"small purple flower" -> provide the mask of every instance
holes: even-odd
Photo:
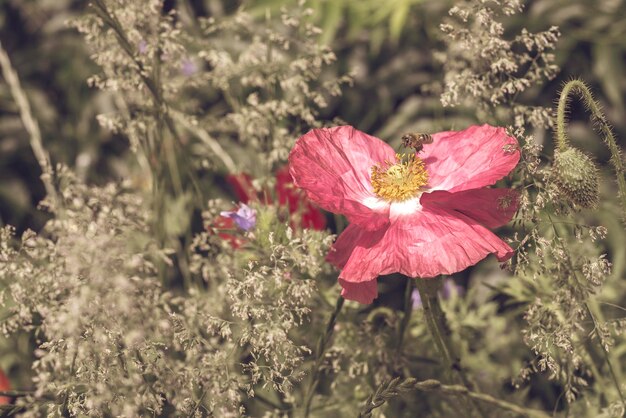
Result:
[[[416,309],[422,306],[422,303],[420,295],[418,289],[414,288],[412,291],[411,297],[412,301],[412,305],[413,309]]]
[[[198,72],[198,66],[195,61],[189,58],[185,58],[182,62],[181,70],[182,74],[188,77],[192,76],[193,75]]]
[[[139,42],[138,46],[138,50],[140,54],[144,54],[147,52],[148,46],[147,42],[143,39]]]
[[[256,226],[256,210],[251,208],[244,203],[240,203],[240,208],[236,211],[224,211],[220,213],[221,216],[232,219],[238,227],[245,231],[248,231]]]

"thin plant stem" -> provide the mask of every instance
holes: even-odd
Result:
[[[599,337],[599,344],[608,367],[611,377],[620,397],[622,404],[626,406],[626,402],[617,376],[609,356],[609,352],[608,351]],[[588,303],[585,303],[585,307],[593,322],[595,328],[598,329],[598,324],[596,319]]]
[[[465,374],[461,366],[461,362],[460,355],[457,353],[451,340],[450,329],[447,322],[439,301],[438,293],[441,283],[441,276],[431,279],[416,279],[416,286],[419,292],[422,303],[424,315],[431,335],[443,360],[446,373],[452,381],[455,377],[470,391],[474,391],[474,385]],[[488,415],[476,403],[472,402],[473,410],[483,417]]]
[[[7,390],[3,391],[0,391],[0,396],[7,397],[15,398],[28,396],[32,395],[36,392],[32,391],[28,391],[12,390]]]
[[[399,325],[398,331],[398,335],[397,354],[400,355],[402,351],[402,348],[407,327],[410,321],[412,313],[413,307],[412,293],[414,288],[414,279],[406,276],[406,285],[404,295],[404,311],[402,319]]]
[[[576,94],[581,98],[586,108],[590,112],[592,121],[594,127],[601,136],[610,151],[611,155],[610,161],[615,171],[622,211],[622,221],[626,224],[626,181],[624,164],[621,156],[621,152],[614,135],[612,129],[600,107],[590,90],[582,80],[571,80],[565,84],[560,94],[557,111],[556,136],[556,141],[560,153],[567,150],[569,146],[566,130],[566,117],[571,95]]]
[[[11,416],[16,415],[20,412],[26,411],[26,407],[21,405],[0,405],[0,415],[3,416]]]
[[[156,80],[159,80],[159,61],[155,62],[155,80],[147,76],[143,64],[137,58],[135,49],[131,44],[118,20],[111,14],[103,0],[93,0],[92,4],[95,11],[105,24],[113,30],[120,46],[137,67],[139,75],[153,97],[155,109],[157,113],[157,121],[159,124],[163,122],[174,138],[181,143],[177,130],[168,110],[167,105],[163,99],[161,88]],[[167,163],[175,190],[182,194],[183,185],[178,170],[174,145],[169,138],[163,138],[161,142],[161,151],[164,156]],[[161,129],[157,128],[157,135],[161,136]]]
[[[345,300],[342,296],[339,296],[335,305],[335,308],[328,321],[324,332],[320,337],[317,344],[315,363],[313,367],[311,380],[307,389],[304,400],[303,415],[305,418],[309,417],[313,398],[318,384],[321,372],[321,367],[324,355],[328,347],[328,344],[333,334],[335,325],[339,314],[344,304]]]
[[[429,293],[426,287],[429,283],[425,282],[420,282],[420,278],[416,280],[416,285],[420,294],[420,298],[422,302],[425,318],[430,332],[437,349],[442,357],[446,371],[449,375],[453,366],[452,356],[446,344],[443,339],[442,332],[434,315],[433,308],[434,301],[432,301],[433,297],[428,294]]]
[[[489,395],[471,391],[467,387],[460,385],[446,385],[435,379],[431,379],[420,381],[410,378],[401,381],[399,377],[385,382],[378,386],[375,392],[369,396],[364,406],[359,413],[359,418],[371,418],[373,410],[380,407],[399,394],[405,392],[412,390],[418,390],[424,392],[438,392],[446,395],[461,396],[498,408],[502,410],[514,413],[521,417],[532,418],[549,418],[550,415],[540,410],[530,409],[499,399]]]
[[[161,92],[156,83],[150,77],[146,76],[146,72],[142,63],[136,59],[136,54],[134,49],[119,23],[109,11],[103,0],[93,0],[92,4],[96,13],[103,21],[107,25],[114,31],[120,46],[138,68],[140,77],[155,99],[156,103],[162,103],[161,96]]]
[[[189,418],[193,418],[195,415],[197,410],[199,409],[203,402],[209,390],[210,389],[205,389],[207,390],[204,390],[201,396],[196,403],[192,411],[190,412],[189,417]]]
[[[150,165],[152,172],[153,209],[155,214],[153,228],[161,246],[166,246],[167,235],[164,229],[167,199],[164,197],[172,193],[175,197],[183,197],[185,191],[179,161],[178,146],[182,146],[182,141],[172,115],[170,107],[163,96],[160,54],[155,53],[152,73],[148,71],[139,59],[136,49],[129,40],[120,22],[103,0],[93,0],[92,8],[96,14],[114,33],[119,46],[132,62],[136,69],[139,76],[152,98],[152,103],[156,126],[153,133],[156,138],[153,145],[147,147],[150,154],[148,160],[152,162],[154,158],[165,162],[171,183],[167,182],[165,170],[160,168],[158,164],[154,166]],[[197,197],[198,206],[203,207],[204,201],[197,176],[190,167],[186,172]],[[187,265],[186,253],[179,247],[183,244],[177,243],[180,272],[186,282],[191,283]],[[167,283],[168,279],[167,268],[164,263],[160,263],[158,269],[160,278],[162,283]],[[223,153],[217,156],[224,158]],[[216,146],[211,148],[215,152]],[[234,167],[233,163],[228,168]],[[168,189],[171,184],[172,190]]]
[[[232,158],[219,143],[219,142],[209,135],[204,129],[194,126],[187,121],[182,113],[173,111],[170,111],[172,115],[180,125],[195,135],[207,145],[215,155],[223,164],[229,173],[237,173],[238,171],[236,164]]]
[[[502,400],[496,398],[487,394],[480,393],[469,390],[466,386],[458,385],[447,385],[435,380],[427,380],[415,384],[415,388],[422,391],[438,391],[445,394],[452,395],[459,395],[464,396],[473,400],[483,402],[488,404],[517,414],[523,417],[534,418],[548,418],[551,416],[542,411],[531,409],[527,409],[512,403]]]
[[[401,393],[410,391],[414,389],[415,379],[411,378],[402,380],[398,377],[397,377],[389,381],[384,381],[375,389],[374,393],[370,394],[365,403],[358,414],[358,418],[372,418],[372,411],[382,406],[387,402]]]
[[[30,137],[30,144],[34,154],[42,171],[41,179],[44,185],[47,194],[50,199],[54,209],[59,210],[60,201],[54,183],[54,173],[49,154],[47,152],[44,147],[38,123],[32,114],[31,108],[26,95],[20,84],[19,78],[16,72],[13,68],[9,57],[0,41],[0,65],[3,76],[18,107],[21,119],[24,126]]]

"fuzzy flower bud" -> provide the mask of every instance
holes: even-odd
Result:
[[[570,148],[565,151],[556,153],[552,171],[553,178],[559,190],[570,202],[582,207],[588,208],[592,208],[597,205],[599,198],[598,171],[597,167],[589,157],[579,150],[574,148]]]

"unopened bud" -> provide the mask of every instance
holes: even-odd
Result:
[[[553,179],[559,190],[569,202],[584,208],[592,208],[596,206],[599,199],[598,170],[592,159],[576,148],[570,148],[565,151],[556,153],[552,170]]]

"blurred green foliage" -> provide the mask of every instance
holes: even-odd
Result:
[[[342,41],[353,41],[364,36],[363,32],[367,31],[367,38],[377,51],[386,40],[396,43],[407,28],[407,21],[411,14],[413,6],[425,2],[424,0],[391,0],[383,2],[375,0],[354,1],[350,0],[312,0],[304,5],[313,9],[312,20],[324,31],[320,41],[332,45],[337,40],[343,37]],[[250,2],[250,11],[257,15],[275,12],[281,8],[300,3],[293,0],[258,0]]]
[[[315,0],[304,4],[315,11],[310,18],[322,28],[322,40],[330,45],[338,57],[334,74],[326,74],[328,78],[348,72],[354,73],[354,85],[344,89],[344,95],[330,103],[323,116],[329,120],[336,118],[397,144],[402,133],[411,130],[430,131],[460,127],[473,121],[472,109],[442,109],[439,102],[441,65],[433,55],[443,47],[439,26],[453,1],[398,0],[390,1]],[[0,36],[22,80],[42,129],[44,140],[55,162],[63,162],[75,166],[80,177],[99,183],[126,175],[126,140],[107,133],[98,126],[95,115],[114,110],[111,97],[87,85],[86,80],[98,68],[91,62],[80,35],[65,25],[66,20],[83,12],[87,3],[80,1],[1,0],[0,5]],[[559,77],[540,89],[533,88],[531,101],[543,104],[553,102],[561,82],[575,76],[584,79],[598,95],[619,138],[626,138],[626,121],[623,117],[626,98],[626,79],[623,75],[626,56],[626,0],[608,0],[598,3],[591,0],[537,0],[528,2],[525,12],[510,18],[506,30],[514,33],[524,26],[532,31],[558,25],[562,34],[556,53],[562,71]],[[20,231],[28,227],[39,228],[46,217],[34,208],[43,196],[36,165],[14,106],[4,85],[0,83],[0,179],[0,219],[2,223],[16,225]],[[277,14],[281,7],[298,5],[298,0],[252,0],[241,2],[210,0],[181,1],[197,14],[207,16],[227,13],[238,5],[248,8],[262,20],[267,13]],[[575,142],[605,163],[609,154],[598,141],[588,140],[593,133],[575,124],[571,134]],[[573,119],[586,122],[581,106],[574,105]],[[176,1],[166,1],[166,7],[175,7]]]
[[[337,55],[337,61],[322,77],[332,79],[349,72],[353,74],[353,85],[345,88],[341,97],[333,98],[322,114],[324,119],[344,121],[398,146],[402,133],[409,131],[431,132],[462,127],[476,121],[474,109],[459,108],[443,109],[439,99],[442,88],[442,64],[435,54],[445,48],[438,25],[446,20],[452,0],[310,0],[305,6],[314,9],[310,19],[322,29],[321,42],[328,44]],[[96,115],[113,111],[112,96],[87,85],[87,78],[97,72],[80,35],[65,25],[65,21],[84,12],[87,3],[79,0],[0,0],[0,38],[20,76],[42,130],[45,144],[55,162],[63,162],[74,168],[79,178],[97,184],[127,177],[133,162],[126,139],[106,132],[97,124]],[[506,20],[507,33],[517,33],[524,27],[537,32],[556,24],[562,35],[555,54],[562,71],[557,78],[524,94],[521,100],[530,105],[554,103],[560,84],[573,77],[580,77],[591,85],[622,142],[626,135],[626,72],[626,0],[533,0],[527,2],[525,12]],[[20,232],[28,228],[39,230],[48,216],[36,207],[44,195],[38,166],[33,156],[15,106],[4,83],[0,83],[0,225],[11,224]],[[280,12],[281,7],[299,6],[300,0],[251,0],[240,2],[225,0],[166,0],[164,9],[182,6],[198,16],[221,16],[241,6],[246,7],[261,21]],[[571,141],[597,158],[606,174],[609,154],[590,129],[582,106],[573,104]],[[18,339],[2,343],[0,362],[17,384],[27,384],[28,376],[15,374],[28,369],[24,357],[14,353],[27,351],[32,342],[27,334]],[[492,300],[470,312],[454,298],[448,302],[462,333],[470,333],[498,309]],[[613,278],[622,279],[626,270],[626,234],[609,233],[604,249],[613,263]],[[623,227],[615,217],[615,212],[606,208],[588,215],[590,224],[600,224],[619,232]],[[486,282],[498,283],[502,276],[494,266],[461,274],[460,281],[467,282],[480,273]],[[624,293],[624,284],[613,279],[603,294],[610,302]],[[502,293],[532,294],[517,281],[499,289]],[[181,219],[165,226],[174,235],[188,228],[188,220]],[[503,331],[503,341],[514,338],[514,330],[504,333],[504,321],[496,318],[492,332]],[[536,137],[551,149],[551,131],[536,131]],[[166,210],[177,213],[187,202],[186,197],[170,203]],[[553,392],[546,390],[542,397],[547,405],[554,405]],[[382,289],[397,293],[402,291],[391,287],[383,280]],[[522,365],[515,363],[506,372],[514,373]],[[479,371],[480,363],[471,363],[469,367]],[[214,187],[222,192],[223,187],[217,182]],[[494,356],[501,354],[496,351],[483,354]],[[610,184],[602,193],[611,194]]]

